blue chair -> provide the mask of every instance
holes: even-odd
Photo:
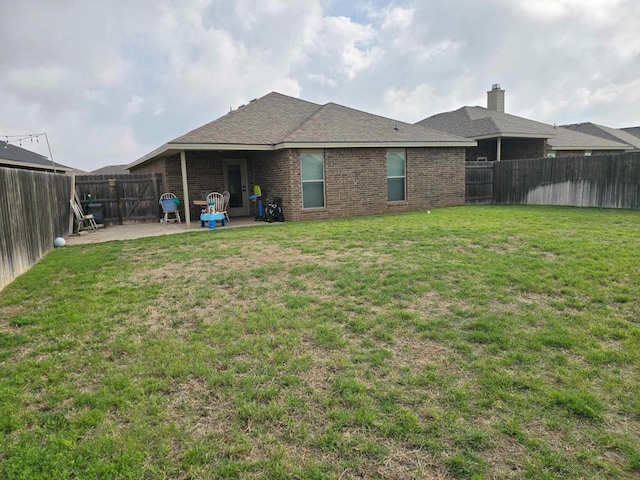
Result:
[[[169,193],[165,193],[161,195],[159,202],[162,207],[164,215],[163,218],[163,223],[167,224],[170,220],[181,223],[181,220],[179,210],[179,201],[175,194]],[[174,217],[172,219],[168,218],[171,213]]]

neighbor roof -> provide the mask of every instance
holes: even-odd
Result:
[[[502,137],[554,138],[556,134],[553,126],[516,116],[478,106],[466,106],[457,110],[434,115],[417,122],[418,125],[448,132],[469,138],[478,139]]]
[[[182,150],[275,150],[283,148],[379,147],[408,147],[475,146],[475,142],[462,137],[398,121],[331,103],[321,105],[272,92],[241,107],[209,123],[175,139],[130,164],[129,168],[155,158]]]
[[[637,137],[630,132],[601,125],[590,122],[576,124],[566,125],[562,127],[575,131],[609,140],[626,144],[634,150],[640,150],[640,138]]]
[[[556,127],[556,137],[552,138],[547,141],[548,145],[554,150],[628,150],[630,147],[626,144],[583,133],[566,128],[560,127]]]
[[[628,148],[622,143],[554,126],[505,113],[477,106],[473,107],[466,106],[457,110],[434,115],[416,123],[417,124],[463,136],[477,140],[489,138],[504,137],[527,138],[542,138],[547,139],[547,143],[555,150],[624,150]]]
[[[54,171],[54,165],[56,170],[65,173],[73,170],[73,168],[53,162],[45,156],[39,154],[11,144],[10,143],[0,142],[0,165],[50,171]]]
[[[640,126],[636,126],[638,127],[629,127],[621,128],[620,130],[627,132],[639,138],[640,138]]]
[[[122,165],[111,165],[100,168],[90,172],[91,175],[110,175],[127,174],[131,173],[126,169],[127,165],[126,164]]]

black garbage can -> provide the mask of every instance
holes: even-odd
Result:
[[[95,220],[97,224],[104,224],[104,209],[102,203],[92,203],[87,205],[88,214],[93,214]]]

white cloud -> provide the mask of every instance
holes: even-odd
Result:
[[[412,25],[414,20],[415,8],[406,8],[390,6],[383,10],[382,15],[383,21],[381,26],[382,30],[389,29],[404,29],[408,28]]]
[[[326,17],[324,23],[323,30],[320,34],[318,40],[320,51],[334,60],[340,61],[342,69],[350,80],[355,78],[358,74],[371,68],[380,62],[384,55],[384,49],[377,44],[376,31],[372,26],[358,24],[345,17]]]
[[[142,110],[144,102],[143,98],[137,95],[133,95],[127,105],[123,117],[126,121],[131,116],[139,114]]]
[[[14,91],[19,91],[25,93],[50,93],[55,91],[72,78],[72,73],[62,67],[57,65],[50,64],[42,66],[36,66],[29,68],[20,68],[9,71],[6,77],[6,83],[8,88]]]
[[[610,24],[610,20],[624,0],[538,0],[534,1],[528,0],[504,0],[506,3],[520,11],[525,15],[537,20],[548,21],[556,21],[566,19],[572,17],[596,24]]]
[[[324,86],[328,86],[334,89],[337,85],[337,83],[334,79],[327,76],[323,74],[309,74],[308,77],[311,80],[320,84]]]
[[[108,101],[104,90],[88,90],[83,93],[83,97],[86,99],[101,105],[107,105]]]
[[[334,102],[411,122],[465,105],[485,104],[485,93],[492,83],[501,83],[507,91],[507,112],[547,122],[593,121],[614,126],[640,124],[638,115],[640,66],[640,3],[636,0],[449,0],[417,1],[249,0],[138,0],[134,2],[45,2],[41,0],[24,0],[3,11],[0,89],[0,134],[48,132],[57,162],[91,170],[108,163],[127,163],[174,137],[213,119],[250,100],[274,90],[320,103]]]

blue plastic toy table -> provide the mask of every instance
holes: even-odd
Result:
[[[222,226],[226,226],[226,219],[224,213],[201,213],[200,218],[200,223],[201,227],[204,227],[204,222],[207,221],[209,222],[209,229],[215,229],[215,221],[220,220],[222,225]]]

